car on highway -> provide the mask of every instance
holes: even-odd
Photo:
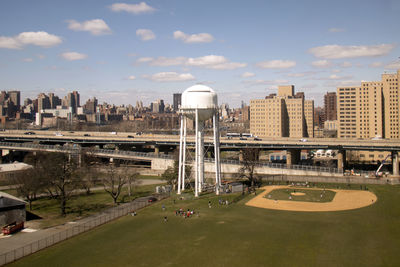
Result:
[[[303,138],[298,141],[302,142],[307,142],[308,140],[304,138]]]
[[[56,131],[55,136],[63,136],[63,134],[59,132],[57,132]]]
[[[89,134],[84,134],[83,136],[87,137],[91,135]]]
[[[262,139],[257,137],[254,137],[254,141],[262,141]]]
[[[241,140],[247,140],[247,138],[243,137],[238,138]]]
[[[128,135],[127,138],[134,138],[134,136],[130,135]]]
[[[23,133],[26,135],[35,135],[35,132],[30,131],[28,132]]]

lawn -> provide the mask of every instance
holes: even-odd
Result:
[[[66,216],[60,216],[60,209],[58,200],[46,197],[43,197],[33,202],[32,209],[32,213],[42,218],[42,219],[27,222],[34,228],[46,228],[91,215],[99,212],[107,208],[114,206],[113,200],[110,195],[101,189],[94,191],[90,194],[82,193],[77,195],[73,195],[67,203]],[[123,188],[121,195],[119,199],[119,203],[123,203],[128,202],[138,197],[147,196],[155,192],[155,185],[147,185],[143,186],[134,187],[132,196],[128,196],[127,187]],[[29,210],[28,205],[27,208]]]
[[[326,202],[331,202],[336,194],[334,191],[328,190],[323,190],[325,189],[320,190],[300,189],[289,188],[287,189],[278,189],[272,190],[269,194],[265,196],[267,198],[279,200],[303,201],[306,202],[317,202],[321,203]],[[305,195],[295,195],[300,193]]]
[[[240,200],[240,195],[230,195],[229,203],[237,197],[239,201],[229,205],[218,205],[218,197],[210,194],[196,199],[187,194],[184,200],[170,198],[139,211],[137,217],[127,216],[20,260],[9,266],[189,266],[400,266],[400,224],[400,186],[375,186],[369,185],[369,189],[379,197],[376,204],[357,210],[329,212],[297,212],[270,210],[244,206],[245,202],[255,195],[249,195]],[[187,219],[175,215],[175,210],[180,208],[185,209],[193,209],[200,214]],[[164,222],[163,217],[168,216],[168,222]],[[213,204],[208,209],[208,200]]]

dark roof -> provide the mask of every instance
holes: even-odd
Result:
[[[25,202],[14,198],[10,198],[3,195],[0,195],[0,211],[3,211],[18,208],[24,208],[25,206]]]

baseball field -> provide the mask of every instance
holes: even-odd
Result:
[[[278,205],[288,200],[276,200],[266,198],[269,188],[262,188],[254,195],[233,194],[219,197],[209,193],[194,200],[190,193],[183,195],[184,200],[174,196],[137,212],[137,216],[128,215],[122,218],[13,263],[9,266],[400,266],[400,186],[371,186],[367,190],[358,190],[367,194],[367,205],[360,205],[352,209],[321,211],[297,211],[273,209],[249,205],[258,200],[271,201],[270,205]],[[335,191],[332,204],[338,196],[347,191]],[[314,203],[308,201],[308,204],[328,204],[328,202]],[[344,200],[339,199],[338,205]],[[303,201],[293,201],[297,204]]]

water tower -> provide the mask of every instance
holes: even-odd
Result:
[[[205,126],[205,121],[206,121],[212,118],[213,122],[214,160],[215,158],[215,188],[216,194],[219,194],[221,184],[220,171],[220,157],[218,115],[218,107],[217,94],[209,87],[202,85],[195,85],[185,90],[182,94],[181,105],[179,111],[181,115],[179,162],[178,187],[178,195],[185,187],[185,174],[186,158],[187,120],[188,118],[194,120],[195,124],[195,162],[194,166],[195,176],[195,196],[197,197],[205,185],[204,172],[204,156],[205,152],[204,145],[204,135],[203,131]]]

